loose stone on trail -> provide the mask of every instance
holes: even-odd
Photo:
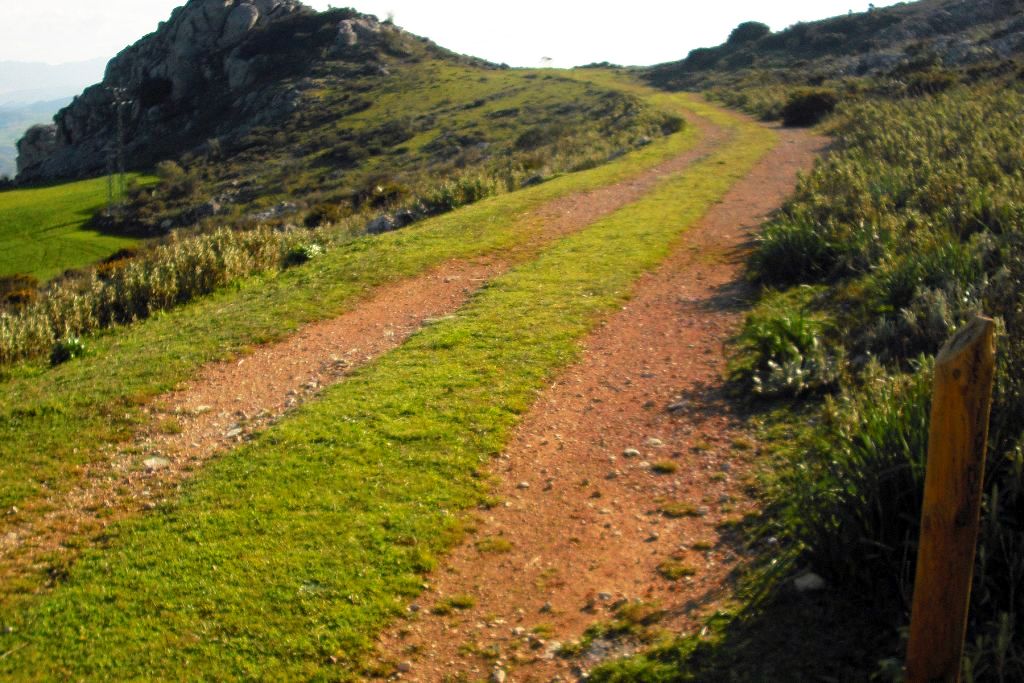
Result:
[[[150,471],[157,471],[166,469],[170,467],[171,461],[165,458],[159,457],[153,457],[144,461],[144,466]]]

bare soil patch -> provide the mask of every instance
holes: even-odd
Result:
[[[630,303],[586,340],[584,360],[570,369],[538,400],[493,468],[498,496],[504,504],[481,514],[473,533],[429,580],[429,588],[409,610],[409,617],[380,638],[381,660],[397,665],[396,678],[412,681],[479,680],[506,675],[508,681],[545,681],[574,679],[602,658],[624,653],[613,645],[596,648],[575,661],[556,655],[562,644],[579,639],[589,625],[612,618],[615,607],[640,601],[662,610],[660,625],[677,633],[698,627],[700,618],[730,588],[730,576],[742,557],[730,538],[729,526],[758,508],[747,492],[755,444],[724,392],[725,347],[740,325],[749,293],[741,277],[743,248],[764,218],[792,192],[798,171],[809,169],[827,141],[803,131],[780,130],[781,143],[690,232],[659,270],[642,278]],[[464,609],[432,611],[455,596]]]

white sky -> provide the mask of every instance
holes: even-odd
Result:
[[[776,31],[795,23],[867,9],[868,2],[861,0],[623,0],[612,3],[577,0],[335,0],[334,6],[354,5],[357,10],[384,18],[393,12],[396,23],[455,51],[517,66],[539,66],[543,57],[553,58],[555,66],[572,66],[598,61],[640,65],[682,59],[692,48],[721,44],[738,22],[760,20]],[[153,29],[185,0],[44,0],[38,3],[21,0],[0,0],[3,18],[0,24],[0,60],[48,62],[54,64],[112,56]],[[325,10],[329,2],[308,0],[307,4]],[[895,4],[892,0],[875,0],[876,7]]]

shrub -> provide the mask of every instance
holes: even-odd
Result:
[[[659,127],[663,135],[667,136],[675,134],[683,130],[686,125],[686,120],[678,116],[668,115]]]
[[[84,355],[86,351],[86,347],[84,343],[80,338],[73,336],[69,336],[55,342],[50,357],[51,365],[59,365]]]
[[[765,36],[771,33],[771,29],[764,23],[753,21],[749,21],[740,24],[732,31],[727,41],[728,45],[740,45],[756,41]]]
[[[839,261],[842,247],[831,238],[832,229],[820,228],[809,215],[794,212],[789,214],[782,214],[768,225],[757,239],[758,247],[749,260],[748,266],[753,279],[773,285],[788,285],[823,281],[833,273]]]
[[[473,174],[449,180],[431,190],[423,196],[422,202],[428,213],[433,214],[438,214],[453,210],[459,207],[471,204],[497,193],[497,183],[493,180],[480,175]]]
[[[725,55],[724,50],[722,46],[711,48],[697,48],[690,51],[684,62],[686,69],[695,70],[709,69],[715,66],[720,59]]]
[[[546,145],[552,144],[565,134],[564,128],[558,124],[547,124],[531,128],[519,135],[514,144],[516,149],[522,151],[528,151],[537,149]]]
[[[341,205],[332,203],[323,203],[316,206],[306,217],[303,224],[308,228],[316,228],[336,223],[340,221],[346,214]]]
[[[284,266],[289,267],[303,264],[325,254],[324,249],[320,244],[310,243],[295,246],[288,251],[284,260]]]
[[[798,90],[791,95],[782,111],[783,124],[792,127],[814,126],[834,111],[839,101],[839,97],[835,91],[826,89],[815,89],[808,88]]]
[[[160,179],[166,183],[174,183],[180,181],[185,175],[185,171],[176,161],[166,160],[156,164],[155,173]]]
[[[912,96],[920,96],[936,94],[945,91],[957,84],[959,80],[955,73],[937,69],[916,73],[909,77],[907,83],[907,93]]]
[[[19,360],[50,352],[58,340],[82,335],[117,324],[130,323],[212,292],[228,283],[262,270],[283,267],[293,247],[308,241],[309,232],[300,230],[276,231],[264,227],[246,232],[219,229],[210,234],[189,238],[173,236],[170,241],[109,272],[104,280],[94,270],[50,286],[43,297],[12,313],[0,312],[0,365],[8,365]]]
[[[24,274],[17,274],[0,277],[0,307],[6,306],[16,308],[26,305],[37,297],[40,284],[35,276]]]
[[[732,377],[747,390],[760,397],[793,397],[834,388],[840,378],[843,354],[842,348],[825,340],[830,327],[825,321],[808,313],[789,298],[779,296],[748,317],[738,338],[737,356],[732,365]]]
[[[363,161],[370,157],[370,152],[358,144],[353,142],[343,142],[335,147],[326,155],[325,160],[334,165],[344,168],[352,168],[359,165]]]

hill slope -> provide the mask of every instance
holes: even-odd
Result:
[[[296,1],[218,3],[216,12],[199,0],[191,0],[151,35],[123,51],[110,64],[103,82],[90,88],[57,115],[55,125],[32,128],[20,143],[20,182],[97,175],[116,165],[120,138],[127,168],[144,170],[164,160],[162,186],[138,195],[102,228],[121,234],[152,236],[185,227],[336,223],[354,213],[356,229],[386,213],[377,230],[398,228],[418,218],[561,172],[592,166],[679,128],[679,120],[654,111],[634,97],[565,79],[551,73],[510,70],[454,54],[386,22],[346,9],[318,13]],[[127,103],[121,106],[123,134],[119,136],[115,92]]]
[[[1024,53],[1024,0],[924,0],[792,26],[774,34],[755,22],[740,26],[722,46],[694,50],[683,60],[652,67],[647,74],[652,84],[671,89],[701,89],[748,77],[751,85],[776,83],[817,84],[825,80],[859,76],[901,76],[924,67],[958,68],[997,71]]]

